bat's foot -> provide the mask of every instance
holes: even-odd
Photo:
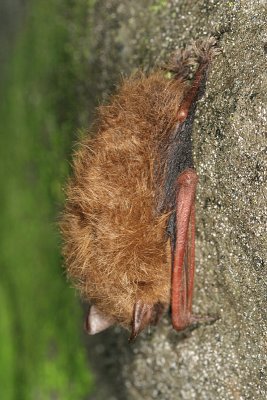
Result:
[[[217,42],[215,37],[210,36],[210,37],[203,39],[199,39],[191,43],[191,46],[189,46],[189,51],[194,55],[195,59],[198,64],[203,64],[211,62],[213,58],[214,57],[220,53],[220,49],[216,46],[216,42]]]
[[[195,68],[197,66],[203,64],[210,63],[214,56],[216,56],[220,52],[216,45],[216,39],[211,36],[207,38],[194,41],[188,46],[184,49],[180,49],[175,52],[172,56],[170,60],[163,68],[178,78],[183,79],[190,79],[191,67]]]

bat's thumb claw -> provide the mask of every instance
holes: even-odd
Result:
[[[219,319],[220,319],[219,315],[212,315],[200,316],[192,315],[190,319],[190,324],[199,326],[200,325],[210,325],[214,323]]]

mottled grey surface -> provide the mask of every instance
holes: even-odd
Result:
[[[266,273],[265,264],[267,244],[266,239],[266,104],[267,82],[266,72],[267,58],[267,2],[254,0],[233,1],[139,0],[134,2],[113,0],[103,1],[97,0],[94,5],[91,15],[92,26],[88,84],[85,91],[91,110],[96,103],[106,98],[120,78],[121,73],[128,74],[140,65],[149,70],[157,62],[165,60],[172,49],[187,43],[192,39],[216,33],[222,52],[214,61],[207,88],[206,94],[199,104],[194,130],[195,161],[199,176],[199,184],[197,198],[197,269],[194,308],[196,314],[220,314],[220,320],[209,326],[202,326],[187,334],[178,334],[173,331],[167,316],[158,327],[143,335],[132,345],[127,344],[127,334],[117,327],[95,337],[86,339],[91,363],[100,376],[97,392],[92,398],[102,400],[144,400],[156,399],[160,400],[267,399],[266,318]]]

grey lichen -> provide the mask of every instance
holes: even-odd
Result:
[[[95,2],[91,20],[93,24],[91,30],[88,97],[91,110],[98,101],[104,101],[114,89],[122,74],[129,74],[141,65],[148,71],[156,63],[165,61],[171,50],[199,37],[204,37],[211,34],[216,35],[222,52],[214,61],[205,96],[199,103],[194,129],[194,142],[195,162],[199,177],[197,201],[197,266],[194,311],[200,314],[217,314],[221,317],[215,324],[201,327],[191,332],[180,334],[173,332],[167,316],[157,328],[145,333],[130,347],[125,334],[118,329],[108,331],[94,338],[88,338],[89,353],[92,363],[101,376],[101,384],[93,398],[140,400],[219,399],[267,399],[266,314],[266,214],[266,152],[267,34],[266,25],[267,15],[266,2],[258,0],[231,1],[203,0],[198,1],[174,0],[168,2],[147,0],[134,2],[128,1],[108,0]]]

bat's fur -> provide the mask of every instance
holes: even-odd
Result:
[[[177,123],[177,112],[188,86],[187,75],[189,66],[210,56],[210,49],[214,42],[209,40],[178,53],[166,68],[173,73],[173,79],[167,79],[164,70],[155,71],[147,77],[141,72],[123,81],[118,93],[111,98],[110,104],[99,108],[98,121],[95,127],[95,135],[92,140],[89,135],[85,137],[74,157],[74,175],[67,186],[67,202],[61,225],[65,243],[64,252],[68,275],[83,296],[98,308],[103,314],[111,316],[125,327],[130,327],[135,301],[140,299],[149,304],[160,302],[166,305],[170,303],[171,267],[169,244],[166,228],[171,209],[157,212],[157,198],[159,190],[164,183],[165,153],[170,135]]]

